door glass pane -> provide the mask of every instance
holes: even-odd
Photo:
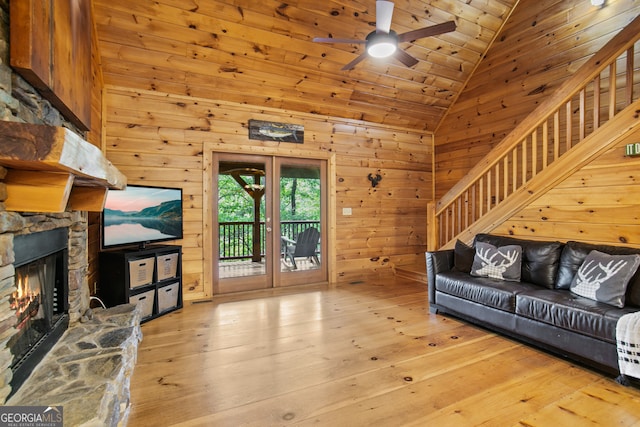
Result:
[[[281,272],[317,270],[321,268],[320,236],[321,232],[321,180],[320,167],[316,165],[304,165],[282,164],[280,168],[280,217],[281,243],[280,248]]]
[[[265,165],[257,163],[222,161],[219,163],[218,180],[218,211],[219,243],[219,279],[260,275],[266,274],[265,245],[265,192],[266,188]]]

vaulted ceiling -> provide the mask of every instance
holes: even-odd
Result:
[[[375,28],[376,0],[291,0],[284,2],[268,0],[93,0],[95,21],[99,40],[100,58],[105,84],[256,105],[367,121],[433,131],[442,120],[447,110],[455,101],[519,0],[396,0],[391,29],[400,33],[455,20],[456,31],[401,44],[402,48],[420,61],[412,67],[408,67],[394,59],[378,60],[366,59],[350,71],[341,71],[342,67],[357,57],[365,49],[363,44],[325,44],[312,42],[313,37],[328,37],[362,39]]]

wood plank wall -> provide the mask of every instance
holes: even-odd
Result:
[[[103,144],[103,93],[104,83],[100,59],[98,40],[95,25],[92,23],[91,52],[91,76],[92,82],[91,105],[91,127],[90,131],[86,133],[86,140],[97,147],[102,148]],[[98,254],[100,250],[100,218],[101,214],[98,212],[88,212],[88,274],[87,272],[89,288],[92,295],[96,294],[96,285],[98,281],[99,273],[99,269]]]
[[[432,135],[418,131],[357,121],[228,103],[107,86],[105,93],[106,117],[106,155],[127,177],[130,184],[163,185],[183,187],[185,207],[183,274],[185,300],[211,295],[211,284],[203,281],[204,263],[212,262],[210,255],[203,252],[205,233],[203,229],[203,175],[203,153],[207,146],[223,145],[227,149],[243,153],[267,150],[272,153],[312,152],[334,154],[336,166],[335,191],[336,241],[328,243],[335,246],[336,258],[334,267],[337,281],[354,281],[366,275],[388,273],[397,265],[419,262],[426,247],[426,207],[433,194],[432,169]],[[247,126],[248,119],[254,119],[301,124],[305,129],[304,144],[249,140]],[[373,189],[367,177],[369,173],[380,173],[383,178],[378,187]],[[351,207],[354,215],[347,217],[342,215],[342,207]]]
[[[489,50],[463,92],[435,133],[436,153],[435,167],[436,181],[436,199],[440,198],[476,164],[526,116],[621,29],[640,13],[640,4],[631,0],[608,1],[603,8],[592,7],[588,1],[568,0],[559,2],[520,2],[494,44]]]
[[[625,144],[640,142],[640,129],[622,140],[613,148],[579,170],[533,203],[492,231],[493,234],[511,235],[516,237],[566,241],[571,240],[640,247],[640,179],[638,172],[640,165],[640,157],[629,157],[625,155]]]

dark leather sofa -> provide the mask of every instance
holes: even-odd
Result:
[[[572,279],[592,249],[612,255],[640,254],[640,249],[625,247],[590,244],[572,241],[566,243],[528,240],[487,234],[479,234],[475,237],[473,247],[479,242],[489,243],[495,246],[518,245],[522,247],[521,278],[519,282],[472,276],[468,271],[475,251],[458,243],[456,249],[426,252],[426,261],[430,310],[434,313],[449,314],[526,342],[608,373],[617,374],[616,325],[618,319],[624,314],[640,310],[640,268],[630,280],[625,296],[625,306],[621,308],[576,295],[569,290]]]

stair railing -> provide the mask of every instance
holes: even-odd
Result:
[[[428,211],[429,233],[428,246],[430,250],[452,246],[458,236],[480,218],[488,214],[545,169],[639,97],[640,93],[640,41],[640,15],[626,27],[560,86],[557,91],[532,112],[461,180]]]

